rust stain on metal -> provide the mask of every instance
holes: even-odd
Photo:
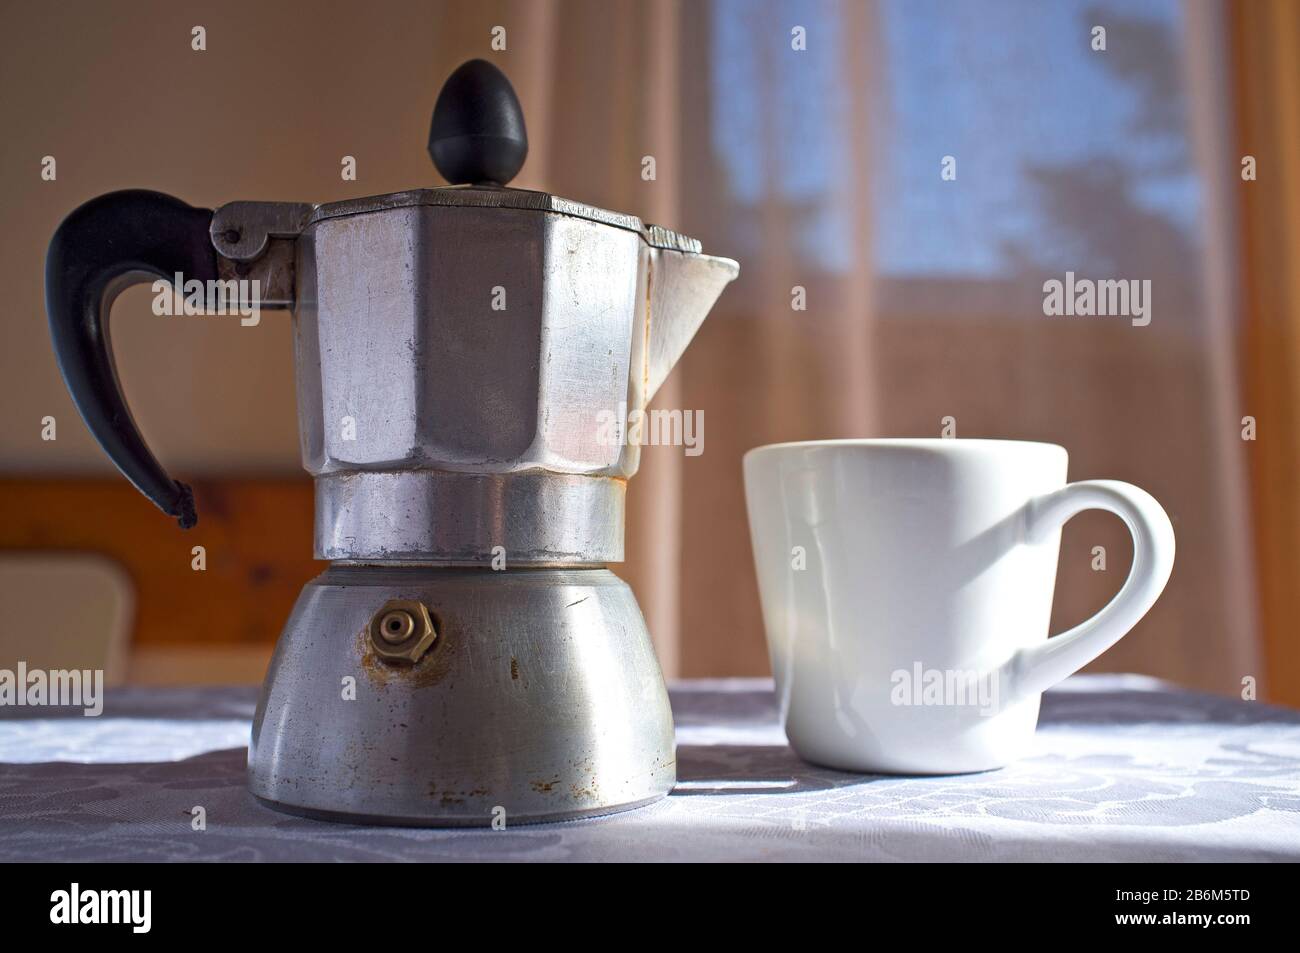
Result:
[[[391,684],[405,684],[413,688],[431,687],[443,681],[452,669],[455,639],[449,637],[452,633],[443,630],[435,644],[417,663],[393,662],[384,659],[376,653],[367,626],[357,634],[356,647],[362,670],[370,681],[379,688],[386,688]]]
[[[452,790],[440,791],[436,781],[429,784],[427,793],[432,798],[438,798],[443,806],[462,804],[469,798],[481,798],[487,796],[489,792],[486,788],[478,787],[468,791]]]
[[[362,669],[370,681],[381,687],[386,687],[389,681],[389,677],[395,666],[385,662],[375,654],[369,637],[368,624],[358,632],[356,640],[356,649],[361,661]]]

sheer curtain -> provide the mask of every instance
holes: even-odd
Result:
[[[438,37],[440,61],[484,54],[492,25],[507,27],[506,63],[529,115],[533,152],[521,182],[679,227],[743,266],[656,403],[704,412],[705,453],[687,458],[680,448],[650,447],[629,490],[628,563],[619,570],[637,589],[669,674],[762,674],[766,660],[743,506],[739,457],[764,442],[837,436],[936,435],[950,416],[959,435],[1050,440],[1071,450],[1071,479],[1110,477],[1142,484],[1166,504],[1178,530],[1179,560],[1165,597],[1139,629],[1097,664],[1102,669],[1144,671],[1208,689],[1232,692],[1257,666],[1235,362],[1231,218],[1221,171],[1230,168],[1218,6],[1212,4],[1064,2],[1044,5],[1030,0],[784,3],[719,0],[707,4],[578,2],[450,5]],[[1131,552],[1123,526],[1102,514],[1083,514],[1065,530],[1053,628],[1058,631],[1099,608],[1121,583]],[[1123,317],[1068,318],[1043,315],[1043,283],[1066,274],[1151,281],[1151,322],[1140,327]],[[656,157],[656,180],[642,180],[642,157]],[[1105,28],[1106,49],[1093,49],[1097,26]],[[1105,570],[1095,570],[1097,546],[1106,550]]]
[[[1275,28],[1291,4],[1234,6],[1258,80],[1253,96],[1233,87],[1221,3],[1168,0],[455,0],[320,4],[321,14],[304,18],[302,5],[230,0],[203,12],[211,48],[198,55],[187,40],[196,18],[164,0],[142,0],[127,7],[14,7],[14,55],[2,62],[17,144],[0,156],[8,225],[3,270],[14,316],[0,357],[12,426],[0,431],[0,470],[121,480],[79,422],[52,358],[40,295],[45,240],[70,207],[108,190],[141,184],[209,208],[236,198],[324,202],[436,184],[423,144],[435,90],[465,57],[488,57],[507,71],[522,97],[533,148],[516,184],[635,214],[687,232],[743,268],[658,396],[657,406],[704,412],[704,453],[649,446],[629,489],[628,562],[617,570],[635,586],[670,675],[762,674],[768,669],[744,512],[740,456],[763,442],[836,436],[936,435],[950,416],[958,434],[1058,441],[1071,451],[1071,478],[1112,477],[1144,485],[1165,504],[1177,525],[1179,557],[1166,595],[1136,632],[1099,661],[1100,668],[1144,671],[1227,693],[1259,673],[1243,461],[1260,462],[1258,519],[1273,632],[1290,633],[1294,510],[1287,502],[1295,443],[1280,439],[1293,404],[1285,348],[1262,346],[1249,407],[1237,398],[1239,152],[1231,134],[1239,101],[1271,176],[1253,184],[1252,201],[1288,209],[1285,152],[1267,142],[1294,129],[1283,70],[1295,35]],[[161,460],[187,480],[260,473],[298,480],[304,511],[309,491],[298,460],[289,321],[271,315],[253,330],[213,320],[157,322],[141,287],[115,306],[113,342],[134,412]],[[1065,529],[1053,627],[1056,632],[1100,607],[1119,586],[1131,554],[1124,529],[1104,514],[1083,514]],[[1066,275],[1151,281],[1151,323],[1043,315],[1043,283]],[[1260,332],[1277,333],[1288,245],[1271,232],[1249,229]],[[1242,442],[1240,419],[1269,414],[1271,441]],[[59,180],[35,184],[36,158],[59,156]],[[59,441],[44,442],[34,421],[57,416]],[[43,71],[58,80],[33,97],[28,78]],[[340,156],[359,160],[359,180],[341,179]],[[1107,551],[1106,571],[1092,570],[1096,547]],[[642,179],[644,157],[655,157],[655,179]]]

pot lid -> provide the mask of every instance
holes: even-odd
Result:
[[[653,247],[689,253],[701,253],[701,242],[660,226],[644,223],[639,217],[595,207],[543,192],[505,187],[523,165],[528,147],[522,110],[512,86],[502,71],[486,60],[476,59],[462,64],[445,82],[433,111],[428,150],[439,173],[453,185],[441,188],[421,189],[315,205],[305,225],[339,217],[413,206],[449,206],[530,210],[571,216],[635,232]]]

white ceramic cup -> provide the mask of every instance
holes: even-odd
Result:
[[[769,651],[785,730],[794,749],[809,762],[860,772],[942,774],[998,768],[1025,753],[1032,741],[1041,692],[1087,664],[1125,635],[1158,599],[1172,570],[1175,548],[1173,526],[1157,500],[1128,483],[1104,480],[1066,484],[1067,452],[1053,444],[999,440],[893,439],[824,441],[770,445],[744,455],[746,498]],[[1062,524],[1088,508],[1110,511],[1125,521],[1133,537],[1133,568],[1112,601],[1089,620],[1049,640],[1048,629]]]

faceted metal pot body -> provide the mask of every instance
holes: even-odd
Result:
[[[629,413],[644,408],[737,268],[734,262],[702,256],[692,241],[630,218],[533,193],[467,189],[410,193],[316,209],[296,238],[294,313],[303,464],[316,480],[316,555],[336,565],[305,588],[279,642],[256,715],[249,757],[250,788],[270,806],[316,816],[400,824],[466,825],[554,820],[623,810],[666,795],[675,781],[671,709],[645,624],[630,589],[603,566],[623,558],[624,496],[640,450],[624,438]],[[407,609],[437,629],[422,642],[386,644],[383,626],[406,633]],[[226,218],[275,215],[255,206],[216,212],[213,235],[250,231]]]
[[[297,238],[296,352],[303,463],[317,481],[316,551],[321,559],[354,561],[482,563],[502,550],[509,565],[578,565],[622,561],[625,482],[639,466],[639,448],[625,439],[628,415],[643,409],[737,268],[734,262],[701,255],[694,241],[610,212],[519,190],[442,189],[320,207]]]

